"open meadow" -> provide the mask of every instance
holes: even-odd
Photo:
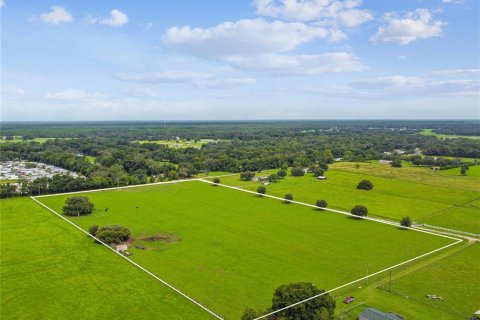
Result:
[[[311,282],[320,288],[331,289],[366,275],[367,270],[372,273],[452,243],[453,240],[364,220],[360,220],[334,213],[283,202],[197,181],[86,193],[97,209],[91,215],[69,219],[86,230],[92,225],[105,225],[120,224],[131,229],[133,239],[131,259],[148,269],[226,319],[238,319],[246,307],[253,307],[265,310],[270,306],[272,293],[279,285],[302,281]],[[60,213],[68,194],[37,199]],[[85,238],[85,246],[101,248]],[[147,250],[137,249],[134,245],[144,246]]]
[[[94,314],[96,319],[157,319],[161,317],[171,319],[213,319],[211,316],[134,266],[108,251],[105,247],[93,243],[91,239],[28,198],[0,200],[1,215],[0,236],[1,259],[0,277],[1,281],[0,292],[1,301],[0,318],[4,320],[15,319],[91,319]]]
[[[477,175],[480,166],[472,166],[467,176],[458,175],[453,172],[433,172],[428,168],[413,167],[393,168],[387,165],[381,165],[373,163],[360,163],[340,162],[331,165],[329,170],[325,174],[328,180],[319,180],[310,173],[300,177],[288,176],[275,183],[270,183],[266,188],[268,194],[282,197],[287,193],[293,194],[295,200],[312,204],[318,199],[325,199],[328,203],[328,207],[341,210],[348,211],[357,204],[362,204],[368,207],[369,215],[398,221],[404,216],[409,216],[417,223],[425,223],[467,232],[480,234],[480,207],[474,204],[480,199],[480,179]],[[261,183],[253,181],[242,181],[238,175],[221,178],[222,183],[243,188],[254,192]],[[373,190],[368,191],[356,189],[357,184],[364,179],[371,180],[374,186]],[[265,176],[278,170],[259,172],[256,176]]]
[[[338,292],[337,297],[341,298],[347,295],[353,295],[357,298],[353,305],[337,304],[337,315],[339,319],[357,319],[360,312],[367,307],[372,307],[382,310],[395,310],[407,319],[423,319],[449,320],[468,319],[478,308],[478,298],[480,294],[480,289],[474,279],[478,279],[478,263],[480,246],[477,244],[466,243],[454,249],[445,251],[406,268],[401,267],[394,270],[391,284],[388,275],[354,287]],[[427,299],[430,293],[441,297],[444,301]]]
[[[433,129],[424,129],[419,133],[426,136],[434,136],[440,139],[454,139],[458,138],[471,139],[480,139],[480,136],[476,136],[460,135],[440,134],[433,132]]]
[[[197,141],[192,140],[186,141],[188,140],[144,140],[134,141],[141,144],[152,143],[168,146],[170,148],[177,148],[179,149],[191,147],[199,149],[202,145],[213,142],[216,142],[216,140],[210,139],[200,139]]]

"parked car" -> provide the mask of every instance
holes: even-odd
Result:
[[[346,297],[343,301],[345,304],[349,304],[355,301],[355,297],[353,296],[348,296],[350,297]]]

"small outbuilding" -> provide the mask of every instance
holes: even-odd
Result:
[[[324,176],[317,176],[317,179],[321,180],[325,180],[328,178]]]
[[[119,244],[115,246],[117,247],[116,248],[117,252],[121,252],[120,253],[124,251],[127,251],[128,249],[128,245],[124,244]]]
[[[388,312],[388,313],[378,310],[374,308],[366,308],[361,312],[359,316],[359,320],[401,320],[405,319],[401,316],[394,313]]]
[[[379,164],[384,165],[389,165],[393,162],[390,160],[379,160]]]

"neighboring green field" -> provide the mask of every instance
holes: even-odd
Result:
[[[97,157],[91,156],[85,156],[85,157],[90,163],[94,163],[96,158]]]
[[[70,219],[85,229],[92,225],[122,224],[130,228],[136,244],[144,245],[151,250],[131,249],[132,259],[171,283],[187,294],[228,319],[238,318],[246,307],[269,308],[274,289],[283,284],[301,281],[312,282],[321,288],[330,289],[365,275],[367,266],[374,272],[448,244],[451,240],[422,233],[402,230],[398,228],[370,221],[353,219],[342,215],[278,201],[196,181],[109,191],[85,193],[96,204],[96,211],[88,216]],[[43,203],[60,212],[67,195],[39,198]],[[158,235],[162,235],[167,240],[154,242],[139,241],[142,236]],[[94,247],[90,241],[85,242]]]
[[[22,140],[21,136],[16,136],[15,135],[14,140],[5,140],[4,138],[0,139],[0,143],[12,143],[25,142],[29,142],[33,141],[41,143],[43,143],[49,140],[53,140],[57,138],[36,138],[29,140]],[[72,139],[70,138],[60,138],[63,139]]]
[[[216,140],[208,139],[201,139],[196,142],[192,140],[188,141],[181,139],[183,140],[156,140],[148,141],[150,140],[145,140],[135,141],[141,144],[150,143],[154,143],[159,144],[166,145],[171,148],[185,148],[190,147],[197,148],[201,148],[202,145],[212,142],[216,142]]]
[[[277,183],[273,183],[266,187],[268,194],[282,197],[287,193],[292,193],[295,200],[312,204],[318,199],[325,199],[331,208],[348,211],[357,204],[362,204],[368,206],[369,214],[399,221],[404,216],[409,216],[418,223],[426,223],[480,234],[480,209],[469,206],[471,202],[480,199],[480,178],[471,176],[465,177],[434,173],[424,168],[412,167],[398,168],[370,163],[361,163],[358,169],[354,163],[336,163],[326,172],[327,180],[318,180],[310,174],[300,177],[288,176]],[[221,183],[236,186],[255,191],[260,183],[251,181],[246,182],[240,180],[238,175],[222,178]],[[357,190],[356,185],[363,179],[371,180],[375,188],[371,191]],[[260,177],[275,171],[269,171],[256,174]],[[477,167],[473,167],[468,171],[474,172]]]
[[[43,208],[28,198],[0,200],[0,251],[1,255],[0,270],[0,297],[1,301],[0,318],[4,320],[11,319],[173,319],[211,319],[208,314],[151,277],[100,245],[95,244],[87,236]]]
[[[468,171],[467,172],[466,176],[480,178],[480,165],[475,165],[477,166],[470,166]],[[458,176],[462,176],[460,172],[460,168],[451,168],[453,169],[441,170],[440,171],[441,174]]]
[[[425,267],[410,273],[393,281],[391,289],[393,293],[421,303],[429,308],[439,310],[451,319],[458,319],[465,318],[471,315],[480,308],[480,288],[479,284],[480,266],[480,243],[471,245],[465,249]],[[426,294],[434,294],[443,298],[444,302],[432,300],[426,298]]]
[[[435,136],[440,139],[452,139],[456,138],[475,139],[480,139],[480,136],[474,136],[456,135],[438,134],[434,132],[433,133],[433,129],[424,129],[419,133],[426,136]]]
[[[9,184],[17,182],[19,180],[0,180],[0,185],[3,184]]]
[[[370,306],[381,310],[397,312],[407,319],[425,319],[448,320],[468,319],[479,307],[480,287],[478,283],[480,251],[480,244],[465,243],[460,246],[455,246],[453,250],[444,251],[410,267],[405,269],[401,267],[392,272],[392,282],[390,287],[388,275],[382,279],[377,279],[367,284],[363,283],[360,287],[350,288],[338,294],[340,298],[349,295],[355,295],[356,301],[351,305],[337,304],[338,317],[342,319],[357,320],[359,314],[365,307]],[[442,297],[444,301],[429,300],[425,295],[432,294]]]

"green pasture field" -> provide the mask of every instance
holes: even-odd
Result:
[[[11,143],[26,142],[30,142],[34,141],[36,142],[43,143],[49,140],[53,140],[57,138],[37,138],[36,138],[29,140],[22,140],[21,136],[16,136],[15,135],[14,140],[10,140],[0,139],[0,143]],[[70,138],[58,138],[59,139],[72,139]]]
[[[440,139],[452,139],[456,138],[475,139],[480,139],[480,136],[476,136],[458,135],[438,134],[434,132],[433,133],[433,129],[424,129],[419,133],[426,136],[435,136]]]
[[[311,282],[320,288],[331,289],[366,275],[366,265],[372,273],[452,243],[453,240],[418,232],[403,230],[399,228],[371,221],[355,219],[347,216],[280,201],[198,181],[85,193],[96,206],[95,212],[87,216],[69,218],[85,230],[92,225],[120,224],[130,228],[134,239],[133,245],[142,244],[147,250],[131,247],[132,259],[227,319],[238,319],[246,307],[266,309],[270,306],[273,292],[279,285],[302,281]],[[68,194],[37,199],[60,213]],[[152,242],[143,238],[159,234],[165,240]],[[98,246],[85,239],[86,245]]]
[[[85,156],[85,157],[90,163],[94,163],[96,158],[97,157],[91,156]]]
[[[337,293],[339,298],[351,295],[356,296],[356,302],[350,305],[337,304],[337,315],[339,319],[357,320],[361,311],[367,307],[373,307],[385,311],[393,311],[403,316],[407,319],[426,319],[449,320],[468,319],[478,308],[478,298],[480,294],[480,288],[477,284],[480,264],[478,262],[480,258],[480,245],[464,242],[463,244],[441,252],[405,268],[403,267],[395,268],[392,273],[392,283],[388,274],[377,279],[373,279],[368,283],[364,282],[360,286],[352,287]],[[425,295],[434,294],[443,298],[444,302],[429,300]]]
[[[15,180],[16,179],[12,180],[0,180],[0,185],[3,184],[8,184],[15,183],[19,180]]]
[[[392,293],[418,302],[424,305],[430,309],[436,309],[444,314],[444,319],[466,319],[479,309],[480,286],[478,285],[480,272],[480,244],[476,243],[447,257],[392,281],[391,289]],[[429,300],[426,296],[428,294],[434,294],[443,298],[444,301]],[[388,287],[388,284],[382,284],[383,288]]]
[[[152,143],[166,145],[170,148],[184,148],[191,147],[200,149],[202,145],[212,142],[214,142],[217,140],[209,139],[201,139],[197,142],[192,141],[194,140],[188,141],[182,139],[180,140],[154,140],[150,141],[148,140],[144,140],[134,141],[141,144],[150,143]]]
[[[470,166],[469,169],[466,174],[466,177],[471,177],[480,178],[480,165],[475,165],[477,166]],[[448,175],[459,176],[463,177],[460,172],[460,168],[451,168],[453,169],[441,170],[440,169],[440,173],[443,174]]]
[[[15,319],[163,319],[213,319],[208,314],[150,276],[100,245],[94,244],[91,239],[27,197],[0,200],[0,257],[0,318],[4,320]]]
[[[317,180],[311,173],[301,177],[293,177],[289,175],[280,181],[266,186],[268,194],[282,197],[287,193],[293,194],[295,200],[315,205],[316,199],[326,199],[329,207],[349,212],[354,205],[361,204],[366,205],[371,215],[398,221],[404,216],[409,216],[417,223],[435,224],[443,227],[476,233],[480,233],[480,210],[477,206],[473,208],[468,204],[480,199],[480,179],[472,176],[466,177],[440,174],[429,171],[425,168],[412,167],[398,168],[371,163],[361,163],[358,169],[355,163],[334,163],[326,173],[328,180]],[[237,175],[221,178],[221,182],[228,185],[241,187],[255,192],[260,183],[251,181],[241,181]],[[371,180],[375,188],[371,191],[357,190],[356,185],[363,179]],[[257,176],[265,176],[277,170],[257,173]],[[475,171],[473,166],[470,170]]]

